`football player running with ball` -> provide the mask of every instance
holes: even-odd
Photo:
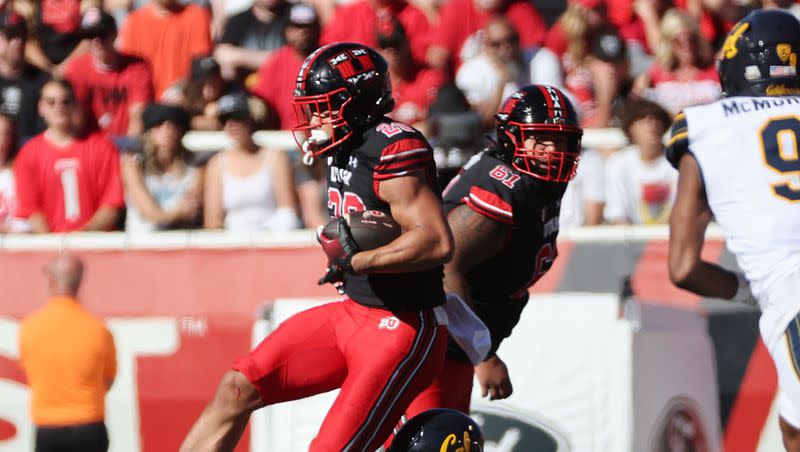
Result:
[[[556,240],[559,229],[560,202],[568,183],[574,176],[578,162],[582,133],[574,108],[560,90],[552,86],[529,85],[513,93],[502,105],[496,117],[497,142],[472,158],[444,191],[444,208],[455,239],[455,256],[445,267],[445,288],[471,305],[491,334],[491,347],[487,357],[478,363],[451,339],[445,365],[435,382],[412,403],[404,417],[408,419],[431,408],[442,407],[455,409],[468,414],[474,371],[485,395],[493,399],[507,398],[512,392],[512,385],[505,365],[496,352],[502,341],[510,335],[528,301],[528,289],[549,270],[557,255]]]
[[[702,296],[754,303],[756,299],[761,308],[760,334],[776,366],[779,386],[778,406],[784,445],[791,452],[800,452],[800,319],[800,188],[797,177],[800,172],[800,96],[800,80],[797,75],[798,53],[800,49],[800,22],[787,12],[771,9],[754,11],[733,27],[724,42],[718,69],[724,98],[711,104],[689,108],[677,116],[667,144],[667,158],[679,171],[678,189],[670,220],[669,268],[671,280],[678,286]],[[726,237],[726,246],[736,257],[743,274],[736,274],[701,258],[705,229],[713,217]]]
[[[308,163],[316,157],[326,160],[329,215],[339,218],[353,211],[376,210],[392,216],[402,229],[402,234],[386,245],[370,250],[359,250],[343,220],[337,225],[335,237],[319,233],[330,267],[320,283],[333,282],[348,298],[299,313],[286,321],[224,375],[215,396],[196,423],[183,444],[182,451],[233,450],[246,425],[251,412],[263,406],[302,398],[338,388],[342,388],[310,446],[310,451],[374,451],[383,443],[410,402],[435,379],[442,366],[446,345],[445,316],[439,316],[445,298],[442,280],[443,266],[452,256],[453,240],[442,210],[431,149],[425,138],[413,128],[385,117],[394,105],[386,61],[373,50],[360,44],[336,43],[319,48],[306,59],[299,74],[293,100],[300,124],[293,130]]]

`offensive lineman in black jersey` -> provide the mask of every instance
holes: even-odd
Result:
[[[328,209],[331,216],[339,218],[337,238],[318,237],[329,260],[328,271],[319,283],[334,283],[348,298],[299,313],[286,321],[251,353],[236,361],[219,386],[219,390],[186,439],[181,450],[233,450],[252,411],[261,407],[341,388],[309,451],[374,451],[383,443],[410,402],[431,383],[442,367],[446,346],[446,330],[437,310],[444,302],[442,265],[452,256],[453,240],[443,213],[431,147],[417,130],[383,116],[394,106],[387,64],[374,50],[360,44],[338,43],[319,48],[306,59],[298,76],[294,102],[300,124],[293,130],[306,160],[325,158],[328,183]],[[371,250],[358,250],[342,217],[348,211],[379,210],[390,214],[402,228],[402,234],[390,244]]]
[[[505,101],[496,117],[498,143],[473,156],[444,191],[444,207],[456,244],[454,257],[445,267],[445,289],[458,295],[472,307],[491,332],[491,349],[486,359],[474,368],[485,397],[488,393],[491,399],[504,399],[512,393],[512,387],[505,363],[495,354],[503,339],[509,336],[528,300],[528,289],[548,271],[557,255],[556,242],[561,197],[576,171],[582,134],[574,108],[560,90],[551,86],[529,85],[518,90]],[[464,352],[451,340],[446,362],[440,377],[408,407],[406,419],[434,407],[453,408],[468,414],[473,377],[473,366]]]

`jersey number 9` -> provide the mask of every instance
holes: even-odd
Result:
[[[773,171],[788,176],[800,176],[800,157],[798,149],[798,137],[800,137],[800,119],[796,116],[783,116],[769,119],[761,128],[761,147],[765,162]],[[783,182],[771,184],[772,191],[778,196],[792,202],[800,201],[800,187],[788,179]]]

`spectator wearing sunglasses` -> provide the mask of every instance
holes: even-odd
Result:
[[[101,133],[82,134],[82,113],[75,100],[74,92],[70,83],[64,80],[51,80],[43,86],[38,108],[47,125],[46,130],[28,141],[20,151],[13,165],[18,202],[17,217],[28,220],[33,233],[81,231],[110,231],[117,225],[124,202],[117,147]]]

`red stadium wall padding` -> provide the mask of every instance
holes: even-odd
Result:
[[[132,396],[138,403],[138,434],[142,451],[174,451],[210,397],[220,377],[236,358],[249,350],[253,323],[262,304],[280,298],[339,297],[331,286],[319,286],[315,283],[324,271],[323,255],[316,246],[299,246],[288,248],[192,248],[157,250],[78,250],[87,263],[86,281],[80,297],[89,309],[112,322],[122,319],[144,319],[126,340],[146,340],[150,335],[147,319],[172,319],[177,338],[174,349],[161,353],[141,353],[134,357]],[[693,307],[701,300],[669,284],[667,269],[667,240],[659,239],[639,242],[559,242],[559,257],[551,271],[534,287],[537,293],[581,290],[612,291],[619,287],[619,273],[631,273],[635,295],[641,300]],[[726,450],[754,450],[736,446],[758,440],[775,388],[771,361],[757,348],[751,360],[749,350],[743,350],[740,359],[750,361],[727,423],[725,441]],[[0,320],[18,320],[45,303],[46,290],[42,267],[55,253],[51,250],[6,251],[0,252]],[[14,356],[3,356],[4,344],[0,344],[0,400],[4,400],[4,381],[22,383],[24,378]],[[6,419],[0,402],[0,451],[4,441],[12,440],[21,427]],[[711,239],[704,250],[704,257],[717,262],[724,253],[724,242]],[[617,269],[608,262],[632,262],[632,268]],[[249,450],[246,436],[238,451]],[[623,254],[625,259],[613,260],[613,254]]]

